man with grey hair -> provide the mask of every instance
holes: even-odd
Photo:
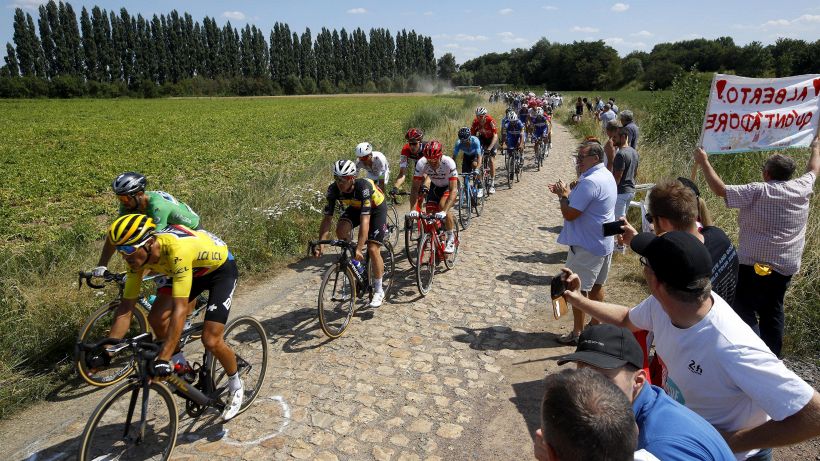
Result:
[[[611,109],[611,104],[604,104],[603,109],[598,116],[601,123],[601,130],[604,131],[606,130],[608,122],[616,119],[617,117],[615,113]]]
[[[613,238],[603,236],[602,224],[616,220],[613,213],[617,196],[617,186],[613,177],[603,164],[604,149],[596,139],[590,139],[580,145],[576,159],[576,171],[579,175],[577,184],[572,190],[560,180],[556,183],[549,186],[550,191],[559,196],[560,209],[565,222],[556,242],[569,246],[566,265],[579,275],[581,280],[581,289],[591,300],[604,301],[604,285],[608,275],[614,244]],[[558,343],[575,345],[584,325],[585,317],[583,312],[573,307],[573,331],[558,338]]]
[[[620,120],[621,124],[629,130],[629,144],[632,149],[637,149],[637,144],[639,133],[639,127],[635,124],[634,119],[634,113],[630,110],[623,110],[619,115]]]
[[[820,394],[786,367],[736,314],[723,299],[711,293],[712,262],[707,249],[695,236],[683,231],[672,231],[659,236],[649,233],[638,234],[631,242],[631,248],[639,255],[645,279],[652,295],[633,308],[593,301],[581,295],[579,276],[563,268],[567,291],[563,294],[566,301],[603,322],[637,331],[646,330],[654,334],[657,352],[663,357],[668,369],[668,384],[678,389],[684,404],[711,424],[721,433],[738,460],[771,460],[770,447],[791,445],[820,435]]]
[[[727,208],[738,208],[739,246],[738,253],[740,265],[735,300],[732,306],[741,318],[752,327],[775,354],[780,358],[784,333],[784,298],[792,277],[800,269],[813,186],[820,171],[820,132],[811,143],[812,152],[804,174],[796,179],[791,179],[796,168],[793,159],[779,154],[771,155],[762,167],[762,181],[743,185],[726,185],[712,167],[704,150],[697,148],[694,155],[696,162],[701,168],[711,190],[717,195],[724,198]]]

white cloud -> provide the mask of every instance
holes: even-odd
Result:
[[[611,46],[620,44],[624,42],[624,39],[619,37],[612,37],[610,38],[605,38],[604,41],[607,44]]]
[[[363,14],[367,13],[367,10],[364,8],[353,8],[353,9],[346,10],[348,14]]]
[[[611,10],[618,13],[627,11],[630,7],[628,4],[622,3],[615,3],[611,8]]]
[[[44,0],[16,0],[11,3],[7,5],[8,8],[13,9],[19,8],[24,9],[29,9],[36,10],[41,5],[48,2]]]
[[[509,8],[505,8],[498,11],[499,14],[504,15],[508,15],[512,13],[513,13],[513,9]]]
[[[422,14],[425,16],[432,16],[435,14],[431,11],[427,11]]]
[[[650,37],[654,35],[650,32],[646,30],[645,30],[638,31],[640,32],[630,34],[631,36],[642,37]]]
[[[786,26],[790,25],[790,21],[789,21],[785,19],[779,19],[775,20],[770,20],[763,24],[763,27],[772,26]]]
[[[465,52],[474,52],[478,50],[476,47],[468,46],[464,46],[460,44],[456,43],[449,43],[443,46],[444,49],[464,51]]]
[[[503,32],[495,34],[500,37],[502,42],[506,44],[519,45],[525,45],[531,43],[531,40],[521,37],[517,37],[514,33],[510,32]]]
[[[243,12],[239,11],[226,11],[222,13],[222,17],[232,20],[236,20],[240,21],[245,19],[247,17],[246,16]]]
[[[591,27],[585,26],[574,26],[571,30],[572,32],[593,33],[600,31],[599,30],[599,29]]]
[[[820,24],[820,15],[805,14],[791,20],[781,18],[770,20],[758,26],[736,25],[737,28],[742,29],[761,29],[766,30],[770,28],[789,27],[800,27],[804,29],[807,27],[812,28],[816,24]]]
[[[459,41],[485,41],[489,38],[488,37],[481,35],[473,35],[461,34],[457,34],[454,39],[454,40]]]
[[[558,10],[558,7],[550,5],[545,5],[547,6],[542,6],[542,8],[543,10],[552,11]]]
[[[794,20],[793,22],[799,22],[816,23],[820,23],[820,15],[813,15],[805,14]]]

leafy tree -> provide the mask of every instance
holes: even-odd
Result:
[[[6,47],[7,53],[4,59],[6,63],[4,67],[4,75],[8,77],[16,77],[20,75],[20,70],[16,55],[14,48],[11,44],[7,42]]]
[[[770,72],[773,67],[774,63],[771,52],[759,42],[753,41],[741,49],[736,70],[739,75],[751,77],[760,77],[765,75]]]
[[[451,53],[445,53],[438,61],[438,78],[449,81],[451,80],[456,72],[456,63],[454,55]]]

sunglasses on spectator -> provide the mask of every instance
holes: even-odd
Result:
[[[116,250],[122,254],[128,256],[134,254],[136,251],[147,243],[148,239],[145,239],[144,241],[134,245],[120,245],[116,246]]]
[[[648,261],[648,260],[645,256],[641,256],[639,259],[639,261],[642,266],[651,268],[651,266]]]
[[[654,216],[652,214],[648,213],[647,212],[644,216],[645,220],[650,223],[654,222],[653,221]]]

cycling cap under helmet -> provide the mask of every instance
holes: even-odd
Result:
[[[424,134],[423,130],[415,128],[411,128],[406,132],[405,136],[406,140],[411,141],[421,141],[423,138]]]
[[[471,135],[470,129],[467,127],[463,127],[458,130],[458,138],[462,140],[464,140],[468,139]]]
[[[355,150],[357,158],[365,157],[372,154],[373,150],[372,145],[368,142],[362,142],[357,145]]]
[[[333,176],[355,176],[357,172],[356,164],[350,160],[339,160],[333,163]]]
[[[155,233],[156,226],[151,218],[142,214],[129,214],[121,217],[114,221],[110,227],[108,235],[111,241],[115,246],[126,245],[133,245],[141,243]]]
[[[476,110],[476,116],[482,116],[487,115],[487,109],[484,107],[478,107]]]
[[[443,153],[443,149],[441,143],[435,140],[432,140],[426,144],[423,152],[425,157],[428,159],[438,159],[442,157]]]
[[[119,175],[112,183],[112,189],[116,195],[132,195],[145,190],[147,181],[144,175],[134,172],[126,172]]]

